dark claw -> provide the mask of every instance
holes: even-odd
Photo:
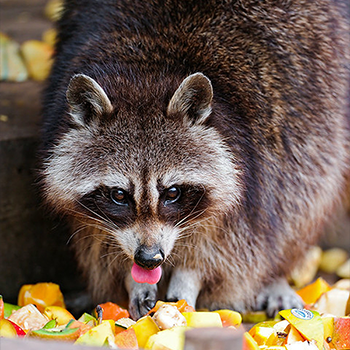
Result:
[[[145,309],[146,307],[147,311],[151,310],[155,305],[156,304],[156,300],[152,299],[146,298],[143,303],[145,305],[143,305]]]
[[[152,309],[156,303],[156,294],[152,295],[148,291],[143,295],[135,298],[130,301],[129,310],[132,319],[136,320],[148,313],[148,311]]]

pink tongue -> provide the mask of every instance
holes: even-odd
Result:
[[[160,279],[162,274],[162,270],[160,266],[152,270],[147,270],[134,263],[131,270],[131,275],[135,282],[140,283],[157,284]]]

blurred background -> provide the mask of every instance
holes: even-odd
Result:
[[[74,257],[67,244],[70,232],[64,223],[53,217],[42,207],[36,184],[36,152],[39,142],[41,103],[41,92],[45,85],[45,80],[51,64],[50,57],[52,53],[55,34],[53,27],[59,13],[60,1],[34,0],[0,0],[0,25],[1,71],[0,94],[0,293],[8,303],[16,303],[20,285],[41,282],[54,282],[59,284],[64,295],[72,301],[85,299],[83,304],[88,302],[84,292],[85,286],[74,262]],[[320,244],[323,250],[336,247],[341,248],[344,253],[342,260],[347,260],[350,249],[350,206],[348,205],[338,211]],[[339,249],[330,259],[334,262],[334,256],[339,256]],[[319,249],[316,258],[320,260],[322,254]],[[335,271],[328,271],[328,278]],[[350,198],[349,190],[346,197]]]
[[[36,183],[36,152],[39,142],[41,103],[41,92],[45,85],[44,81],[51,63],[49,58],[53,51],[53,13],[57,12],[57,2],[51,2],[48,7],[46,0],[0,0],[0,26],[1,72],[0,93],[0,293],[8,303],[17,303],[18,289],[24,284],[51,281],[59,284],[64,294],[71,295],[84,290],[84,285],[77,271],[73,255],[68,246],[69,232],[65,224],[51,217],[42,206]]]

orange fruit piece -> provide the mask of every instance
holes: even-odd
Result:
[[[350,349],[350,317],[335,317],[334,320],[334,327],[332,340],[330,344],[331,345],[332,344],[335,348],[336,349],[343,350]]]
[[[219,314],[222,322],[223,327],[228,327],[232,326],[237,327],[241,324],[242,320],[242,317],[240,313],[230,310],[226,309],[222,309],[220,310],[212,311]]]
[[[129,312],[125,309],[114,303],[110,302],[105,302],[107,303],[99,304],[99,305],[103,310],[103,314],[102,319],[105,320],[112,320],[116,321],[120,319],[121,318],[128,318],[130,317]]]
[[[123,349],[135,350],[139,349],[138,343],[135,331],[133,328],[129,328],[119,333],[115,336],[115,344],[116,344],[118,348]]]
[[[92,326],[84,323],[80,321],[76,320],[73,321],[66,326],[69,328],[73,328],[71,329],[78,328],[79,328],[79,336],[83,335],[84,334],[92,328]]]
[[[195,312],[195,310],[192,306],[188,305],[187,301],[185,299],[181,299],[175,303],[175,305],[178,309],[180,313],[185,312]]]
[[[18,306],[24,306],[30,304],[35,304],[39,310],[39,311],[43,312],[47,306],[59,306],[65,308],[65,305],[63,295],[58,285],[54,283],[46,282],[48,283],[39,283],[32,285],[23,285],[20,290],[18,297]]]
[[[322,294],[330,290],[331,288],[329,284],[322,278],[320,277],[314,282],[297,291],[296,293],[301,297],[306,304],[314,304],[319,298]]]
[[[4,297],[0,296],[0,320],[4,318],[4,305],[3,298]]]
[[[162,305],[167,304],[175,306],[179,311],[180,313],[187,312],[195,312],[195,310],[192,306],[188,305],[187,301],[184,299],[182,299],[176,302],[166,302],[158,300],[155,305],[147,314],[148,315],[149,315],[156,312]]]

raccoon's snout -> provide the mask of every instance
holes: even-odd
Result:
[[[134,256],[134,260],[136,264],[145,269],[150,270],[154,269],[161,265],[163,263],[165,256],[163,250],[157,247],[148,247],[144,245],[140,245],[136,251]]]

